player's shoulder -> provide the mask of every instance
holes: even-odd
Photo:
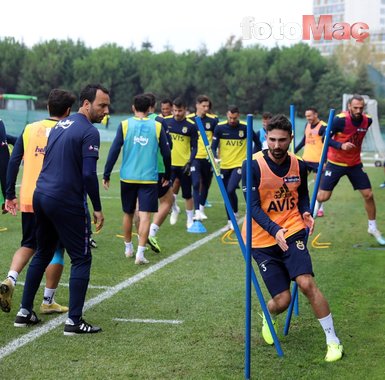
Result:
[[[191,113],[187,115],[186,118],[191,118],[189,119],[195,118],[196,114],[197,113]]]
[[[192,125],[195,125],[195,122],[191,119],[188,117],[186,117],[186,122]]]
[[[222,121],[218,123],[218,126],[226,126],[227,125],[227,121]]]
[[[346,113],[344,112],[342,112],[338,114],[337,113],[336,118],[341,119],[345,119],[346,117]]]
[[[239,123],[239,124],[243,126],[247,126],[247,123],[244,121],[240,120]]]
[[[206,116],[209,118],[218,120],[218,116],[215,114],[211,113],[207,113]]]

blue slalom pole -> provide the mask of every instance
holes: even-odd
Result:
[[[295,151],[295,145],[296,147],[295,140],[295,105],[290,105],[290,118],[292,126],[292,135],[293,137],[291,145],[291,151],[294,155]],[[297,317],[299,314],[299,296],[297,291],[296,294],[294,298],[294,313]]]
[[[252,261],[251,257],[252,239],[251,203],[252,175],[252,150],[253,118],[250,114],[247,117],[247,139],[246,184],[246,288],[245,315],[245,372],[245,379],[250,379],[250,363],[251,329],[251,275]]]
[[[196,121],[210,161],[214,171],[214,175],[216,179],[231,220],[234,227],[234,231],[237,237],[244,259],[246,260],[246,247],[244,243],[233,211],[225,188],[220,173],[219,165],[215,162],[214,155],[212,151],[208,140],[200,117],[196,117]],[[283,352],[274,328],[260,287],[253,268],[251,266],[251,278],[260,304],[263,312],[265,314],[268,325],[272,335],[278,356],[283,356]],[[252,134],[247,136],[247,139],[252,139]]]
[[[296,146],[295,141],[295,107],[294,105],[290,105],[290,119],[292,126],[292,133],[293,137],[292,144],[292,153],[294,153],[295,147]]]
[[[328,124],[326,129],[324,143],[320,161],[318,167],[316,179],[311,201],[310,206],[311,213],[313,214],[317,197],[318,190],[322,174],[322,169],[327,157],[327,153],[330,139],[330,133],[335,113],[335,109],[330,109],[329,114]],[[287,335],[289,330],[292,312],[293,308],[292,303],[294,303],[294,294],[298,294],[298,286],[296,281],[293,286],[291,302],[289,306],[285,325],[284,330],[284,335]]]

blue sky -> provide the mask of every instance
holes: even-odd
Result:
[[[210,52],[218,50],[232,34],[241,38],[244,32],[248,39],[244,39],[244,45],[258,42],[266,46],[287,45],[301,41],[297,38],[293,40],[286,38],[278,39],[273,36],[258,41],[255,37],[256,32],[248,33],[240,25],[246,17],[252,27],[260,25],[275,27],[275,35],[279,36],[279,24],[294,23],[302,25],[302,15],[312,14],[312,0],[302,0],[291,2],[284,0],[256,1],[242,0],[232,3],[222,3],[199,0],[188,2],[169,0],[165,2],[150,0],[142,3],[139,1],[123,4],[122,0],[95,1],[81,1],[67,0],[63,2],[19,0],[3,2],[0,37],[11,36],[29,46],[50,39],[81,39],[87,46],[95,47],[114,42],[120,46],[140,48],[142,42],[147,40],[151,42],[155,51],[163,51],[166,45],[176,51],[195,50],[205,45]]]

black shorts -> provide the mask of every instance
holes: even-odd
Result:
[[[183,199],[191,199],[192,197],[192,182],[191,175],[189,175],[183,174],[183,167],[177,166],[172,166],[171,176],[173,183],[177,177],[180,181],[180,185],[182,189],[182,195]]]
[[[150,184],[128,183],[121,181],[121,196],[122,208],[125,213],[132,214],[135,212],[137,201],[138,199],[138,210],[145,212],[158,212],[158,183]]]
[[[158,185],[157,183],[158,189],[158,199],[162,198],[168,191],[172,186],[172,181],[170,180],[167,186],[162,186],[162,181],[164,174],[165,173],[159,173],[158,176]]]
[[[287,238],[287,242],[289,249],[284,253],[278,245],[262,248],[252,248],[252,254],[259,267],[260,273],[269,292],[272,297],[276,296],[286,290],[290,290],[290,282],[300,275],[306,274],[310,274],[314,276],[310,255],[306,246],[305,241],[306,234],[305,230],[302,230]]]
[[[318,171],[319,163],[307,161],[303,161],[305,165],[307,170],[309,173],[312,172],[317,173]]]
[[[328,191],[332,191],[339,182],[340,178],[346,174],[354,189],[355,190],[362,190],[371,188],[371,184],[368,176],[366,172],[364,172],[362,163],[354,166],[344,166],[336,165],[332,163],[328,162],[323,173],[321,180],[320,186],[320,190]]]
[[[35,214],[30,212],[22,212],[21,214],[22,228],[22,234],[21,247],[32,248],[30,249],[36,250],[37,246],[36,235],[36,223]]]

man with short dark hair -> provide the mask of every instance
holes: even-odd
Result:
[[[310,212],[309,199],[307,183],[307,172],[305,164],[288,151],[292,138],[292,127],[290,121],[283,115],[277,115],[270,120],[266,130],[266,138],[268,149],[257,153],[253,156],[252,169],[252,197],[251,201],[252,231],[252,254],[259,267],[260,273],[272,298],[268,302],[267,306],[274,326],[276,329],[276,317],[287,309],[291,301],[290,286],[291,281],[296,281],[300,289],[309,301],[315,315],[323,328],[326,337],[327,349],[325,361],[332,362],[341,359],[343,354],[343,347],[335,333],[332,315],[327,301],[315,283],[311,259],[306,246],[306,229],[309,228],[309,234],[313,233],[314,221]],[[269,328],[263,315],[262,335],[267,344],[273,344],[273,339]],[[242,167],[242,179],[243,189],[246,197],[246,160]],[[246,224],[244,222],[242,232],[244,240],[246,236]]]
[[[209,189],[213,175],[212,168],[210,162],[208,161],[206,149],[198,128],[196,126],[198,134],[198,150],[196,156],[191,165],[191,171],[195,211],[194,220],[206,220],[207,217],[204,211]],[[196,112],[188,115],[186,117],[194,121],[198,115],[199,116],[205,129],[205,133],[210,144],[211,144],[215,129],[219,121],[216,115],[209,113],[212,105],[210,98],[205,95],[199,95],[196,99]]]
[[[247,140],[247,130],[246,123],[239,120],[240,114],[238,107],[231,105],[227,108],[227,120],[219,123],[216,128],[213,136],[212,149],[215,157],[220,164],[220,169],[223,180],[224,186],[228,195],[232,209],[235,215],[238,220],[238,199],[236,191],[239,187],[239,183],[242,177],[241,171],[242,163],[246,158]],[[226,229],[235,230],[227,208],[225,208],[227,215],[227,221]],[[253,140],[256,144],[257,138],[253,131]],[[218,158],[218,147],[220,154],[220,161]]]
[[[91,227],[87,221],[87,194],[94,208],[93,216],[97,232],[102,228],[104,221],[100,199],[97,172],[97,162],[99,154],[100,142],[99,132],[92,123],[100,123],[104,116],[109,113],[110,98],[108,90],[99,84],[86,86],[80,93],[80,107],[78,112],[60,121],[50,131],[42,169],[37,182],[33,198],[33,208],[36,216],[37,230],[37,250],[28,268],[20,310],[16,317],[14,325],[20,327],[37,324],[39,320],[33,310],[33,302],[45,270],[52,258],[59,241],[63,245],[71,259],[71,273],[69,283],[69,312],[64,328],[64,335],[71,335],[95,333],[102,331],[100,327],[90,325],[82,317],[82,313],[89,281],[92,257],[89,242],[89,231]]]
[[[374,197],[369,178],[363,167],[361,156],[362,142],[372,122],[372,118],[364,113],[365,99],[360,95],[353,95],[348,102],[348,110],[339,114],[334,118],[331,133],[333,137],[330,141],[327,157],[327,163],[321,180],[320,187],[317,196],[317,201],[315,215],[320,204],[329,200],[335,187],[341,178],[346,175],[353,186],[354,190],[359,190],[365,202],[365,208],[368,218],[368,233],[372,235],[380,245],[385,245],[385,240],[377,227],[376,218],[376,207]]]
[[[21,246],[14,254],[7,278],[0,284],[0,307],[5,312],[10,312],[13,291],[20,273],[34,254],[37,248],[36,235],[36,224],[32,201],[37,179],[41,171],[49,134],[58,121],[69,116],[72,106],[76,99],[74,95],[66,91],[54,88],[49,94],[47,107],[50,117],[27,125],[17,140],[8,165],[7,177],[6,208],[12,215],[16,216],[19,201],[16,197],[16,182],[21,162],[23,161],[23,174],[19,197],[22,223],[22,237]],[[40,308],[41,313],[46,314],[67,312],[68,308],[55,302],[54,297],[64,266],[64,249],[57,247],[53,258],[46,270],[46,283],[43,302]]]
[[[123,226],[125,242],[125,257],[134,257],[134,251],[132,240],[132,230],[134,213],[138,201],[139,217],[139,243],[136,254],[135,264],[140,265],[149,263],[144,254],[148,238],[151,221],[151,213],[157,212],[158,208],[158,149],[162,156],[165,169],[161,182],[163,187],[167,187],[170,179],[171,159],[171,154],[165,131],[160,123],[148,117],[151,100],[144,94],[134,96],[133,108],[134,116],[122,121],[119,126],[114,140],[111,146],[105,166],[103,177],[104,188],[108,190],[110,183],[110,175],[123,146],[123,156],[120,171],[121,197],[123,212]]]

